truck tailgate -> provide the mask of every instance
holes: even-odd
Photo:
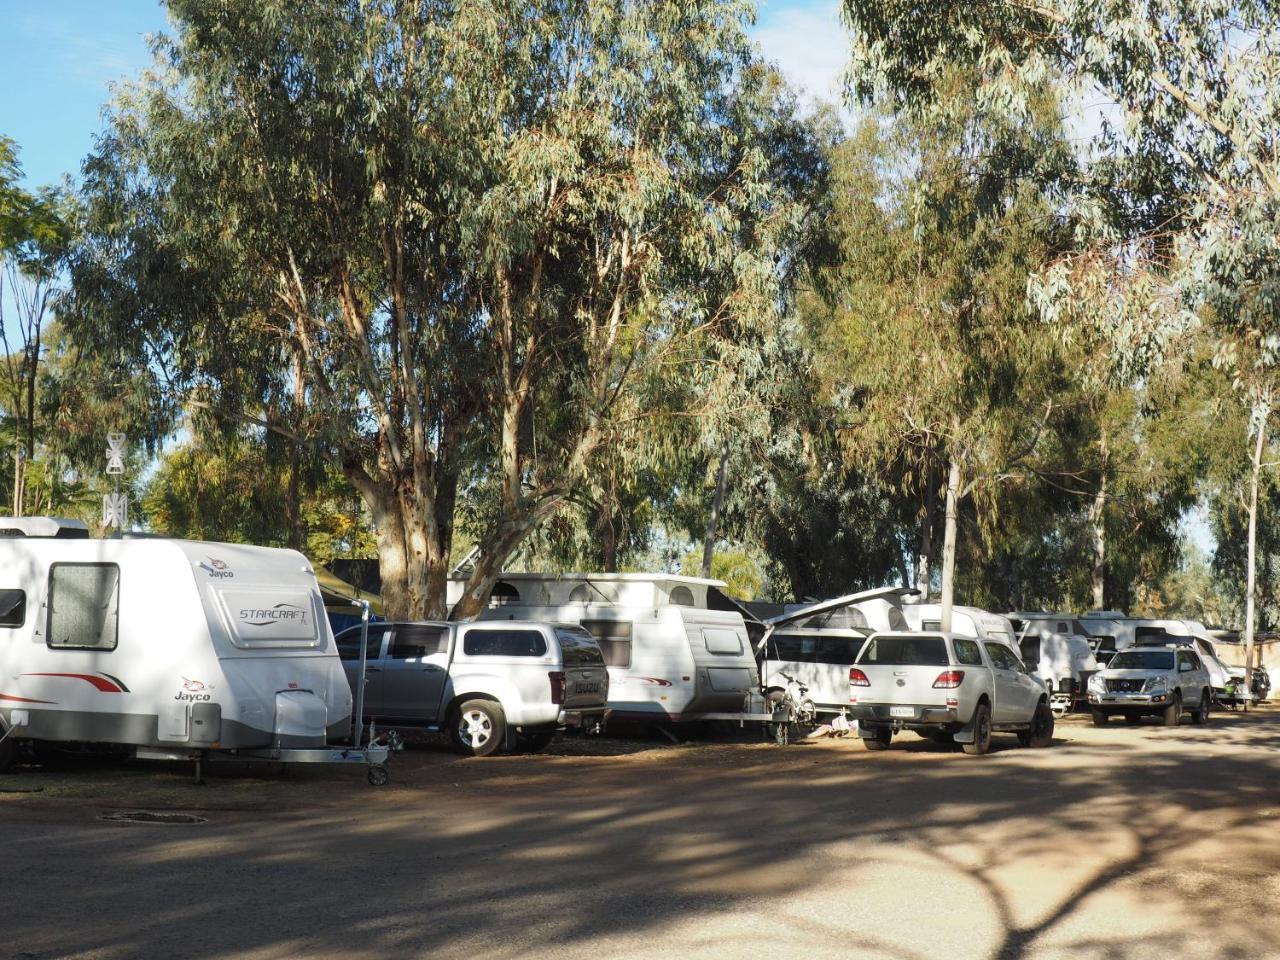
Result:
[[[954,690],[939,689],[932,686],[940,674],[946,671],[948,667],[907,665],[883,666],[864,664],[859,667],[871,682],[869,687],[853,688],[852,692],[861,703],[904,704],[945,706],[948,696],[954,696]]]

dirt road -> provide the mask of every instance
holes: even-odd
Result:
[[[392,786],[374,790],[355,772],[219,777],[203,789],[188,785],[178,770],[92,767],[0,778],[0,788],[46,787],[42,794],[0,793],[0,956],[126,958],[332,957],[637,958],[1060,958],[1064,960],[1280,957],[1280,712],[1216,715],[1210,727],[1094,729],[1077,720],[1060,725],[1054,747],[1030,752],[1005,735],[989,758],[965,758],[905,733],[888,754],[869,754],[856,742],[823,742],[784,748],[752,743],[659,744],[600,741],[588,756],[574,743],[549,756],[458,760],[434,747],[398,755]],[[112,810],[195,809],[208,822],[193,826],[119,825],[98,819]]]

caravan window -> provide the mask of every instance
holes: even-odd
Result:
[[[56,563],[51,568],[49,586],[47,645],[52,648],[115,650],[118,640],[119,590],[119,566],[111,563]]]
[[[1023,662],[1029,666],[1034,666],[1038,665],[1040,658],[1040,638],[1037,636],[1024,637],[1020,644],[1021,655]]]
[[[604,620],[582,620],[581,625],[597,642],[604,657],[604,661],[607,666],[630,667],[632,659],[632,642],[633,626],[631,622]]]
[[[669,602],[673,605],[689,606],[691,607],[695,605],[694,597],[692,592],[687,586],[677,585],[669,591]]]
[[[740,636],[734,630],[719,628],[705,628],[703,634],[706,648],[709,653],[720,655],[737,655],[742,653],[743,649]]]
[[[0,589],[0,627],[11,628],[23,627],[25,621],[26,599],[25,591],[19,589]]]
[[[863,637],[818,636],[791,634],[775,634],[770,642],[773,658],[780,661],[845,665],[854,663],[858,652],[864,641]]]

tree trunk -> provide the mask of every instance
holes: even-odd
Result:
[[[1245,646],[1246,692],[1251,681],[1254,662],[1256,571],[1256,554],[1258,490],[1263,450],[1270,411],[1270,392],[1262,394],[1257,411],[1257,436],[1252,456],[1248,516],[1246,607],[1244,642]]]
[[[1089,518],[1093,535],[1092,593],[1092,604],[1094,609],[1105,609],[1106,539],[1105,510],[1107,495],[1108,450],[1105,431],[1101,439],[1102,468],[1099,486],[1089,510]]]
[[[14,517],[23,515],[25,463],[20,438],[15,436],[13,459],[14,459],[14,476],[12,509]]]
[[[607,573],[613,573],[617,571],[618,556],[618,538],[615,526],[615,511],[611,501],[607,498],[601,503],[597,520],[597,531],[600,537],[603,557],[603,570]]]
[[[954,597],[954,584],[957,526],[957,504],[961,483],[961,471],[959,461],[953,458],[950,463],[946,491],[946,502],[941,593],[940,628],[944,632],[951,631]]]
[[[717,540],[719,523],[726,487],[729,448],[727,441],[723,446],[718,466],[716,484],[704,538],[704,542],[701,572],[702,578],[710,578],[715,545]]]
[[[928,473],[920,542],[920,548],[917,558],[915,577],[915,585],[922,598],[927,599],[930,590],[934,544],[934,522],[936,513],[937,489],[937,475],[932,463],[928,469]]]

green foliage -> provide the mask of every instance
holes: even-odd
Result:
[[[361,492],[377,524],[392,610],[407,616],[441,612],[457,502],[484,548],[466,603],[477,603],[507,559],[580,486],[597,451],[654,412],[658,384],[697,369],[708,347],[776,314],[806,208],[790,167],[812,151],[775,76],[756,59],[743,28],[751,6],[742,0],[636,3],[619,0],[400,4],[173,0],[174,38],[160,42],[158,69],[121,95],[86,172],[90,236],[73,269],[79,334],[87,344],[122,338],[134,357],[163,365],[179,397],[225,419],[249,419],[315,447]]]
[[[725,582],[727,591],[730,595],[745,600],[752,600],[759,596],[764,582],[764,573],[757,559],[750,551],[739,546],[726,546],[719,549],[712,555],[711,578]],[[702,554],[700,550],[687,553],[681,563],[681,573],[688,576],[701,576]]]

